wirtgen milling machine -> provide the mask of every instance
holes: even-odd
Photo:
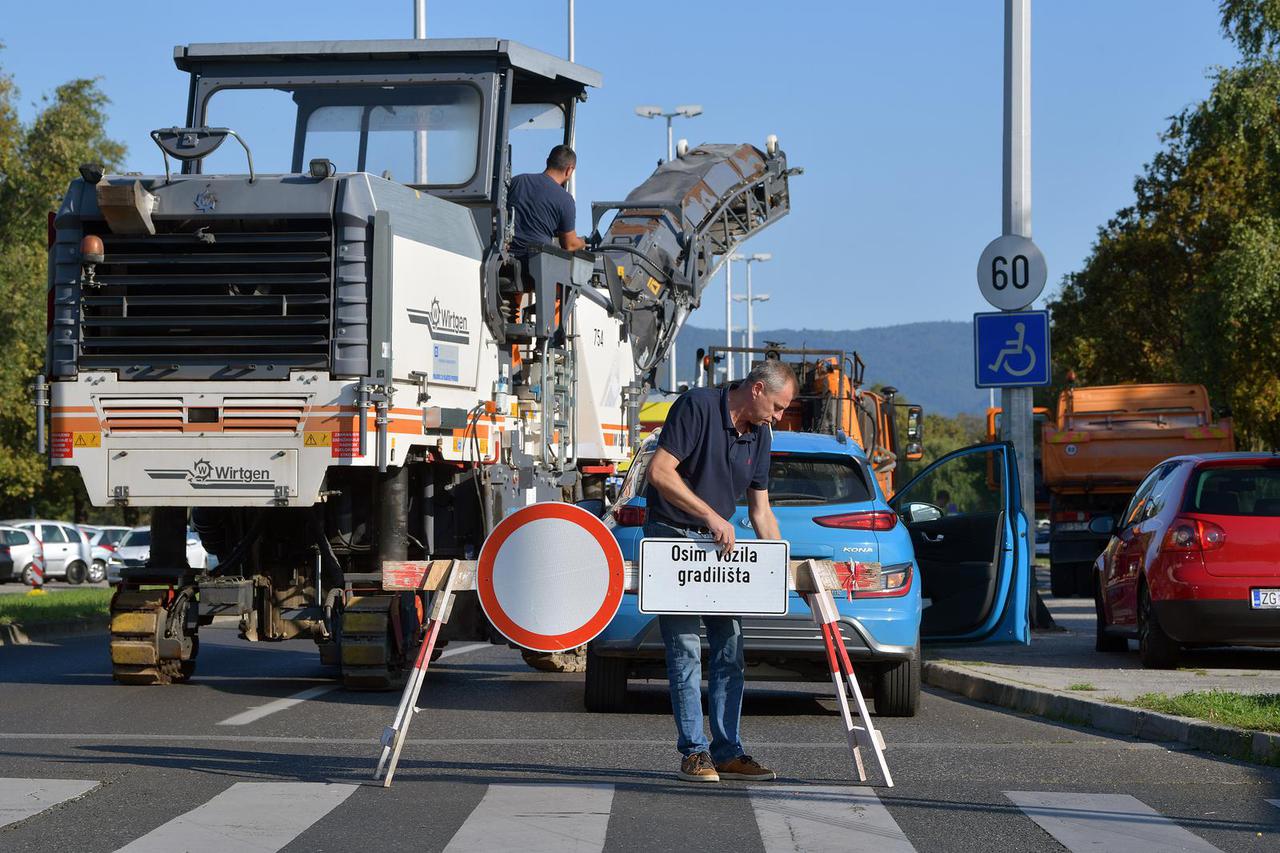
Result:
[[[512,226],[505,202],[513,161],[540,162],[551,145],[569,140],[576,108],[599,74],[507,40],[458,40],[197,44],[175,49],[175,63],[191,76],[186,126],[151,133],[165,160],[163,175],[115,175],[86,164],[55,216],[49,275],[50,330],[45,375],[37,380],[36,400],[53,466],[78,468],[94,504],[153,507],[151,555],[145,566],[126,568],[111,607],[111,657],[116,680],[143,684],[185,679],[194,672],[200,624],[235,614],[247,640],[313,639],[350,687],[394,687],[419,640],[422,603],[414,594],[384,592],[380,585],[383,561],[474,556],[494,524],[520,505],[596,495],[615,464],[628,456],[655,368],[718,265],[745,239],[788,212],[788,166],[777,145],[703,145],[662,166],[625,201],[592,205],[593,225],[612,211],[612,225],[587,254],[547,248],[521,263],[506,253]],[[193,569],[184,559],[187,508],[217,568]],[[450,625],[481,632],[477,608],[461,608]]]

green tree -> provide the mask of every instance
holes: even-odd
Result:
[[[6,353],[0,364],[0,440],[0,515],[10,515],[38,511],[70,516],[73,506],[82,506],[83,491],[77,476],[56,476],[34,449],[35,418],[28,384],[42,369],[45,351],[47,274],[47,216],[56,209],[79,164],[94,161],[115,168],[123,159],[125,148],[104,134],[106,98],[95,80],[77,79],[64,84],[42,100],[38,112],[28,124],[21,121],[16,106],[18,91],[11,76],[0,70],[0,328],[5,329]]]
[[[1068,276],[1051,304],[1058,386],[1064,383],[1066,370],[1074,370],[1082,384],[1166,381],[1204,382],[1216,404],[1231,405],[1243,445],[1276,446],[1280,437],[1280,314],[1272,307],[1280,298],[1280,269],[1272,259],[1280,236],[1280,58],[1280,0],[1225,0],[1220,6],[1223,32],[1241,48],[1242,61],[1234,67],[1215,69],[1209,98],[1173,117],[1162,136],[1163,146],[1135,181],[1135,200],[1100,229],[1092,251],[1081,270]]]

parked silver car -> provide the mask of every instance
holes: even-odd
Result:
[[[37,567],[43,572],[43,550],[40,543],[31,532],[16,527],[0,526],[0,582],[20,581],[33,586]]]
[[[64,578],[68,583],[77,584],[86,581],[92,560],[92,550],[87,536],[75,525],[67,522],[42,519],[6,520],[0,524],[15,527],[32,533],[43,547],[46,578]]]
[[[140,526],[129,530],[119,542],[115,552],[108,561],[106,579],[113,586],[121,581],[121,568],[144,565],[149,558],[151,542],[150,526]],[[198,535],[194,530],[188,529],[186,536],[186,554],[189,567],[197,569],[208,569],[216,566],[216,558],[203,547]]]
[[[131,528],[125,526],[93,525],[80,524],[80,529],[89,537],[92,559],[87,578],[89,583],[96,583],[106,579],[107,563],[115,552],[120,541]]]

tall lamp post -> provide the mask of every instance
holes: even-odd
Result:
[[[667,161],[674,159],[673,118],[680,116],[690,118],[702,114],[702,105],[677,105],[673,111],[664,111],[661,107],[652,105],[643,105],[635,108],[636,115],[646,118],[665,118],[667,133]],[[677,390],[677,364],[676,345],[674,337],[668,354],[669,374],[669,384],[672,391]]]
[[[726,330],[726,347],[732,348],[733,342],[732,303],[733,299],[732,286],[732,262],[724,263],[726,288],[725,310]],[[725,352],[725,381],[730,384],[733,380],[733,359],[731,353]]]
[[[771,253],[754,253],[750,255],[735,254],[730,257],[730,262],[737,261],[745,262],[747,266],[746,296],[733,296],[734,301],[746,302],[747,310],[746,332],[748,349],[753,348],[753,303],[758,302],[768,301],[769,295],[753,296],[751,264],[759,262],[766,262],[772,259]],[[743,377],[750,371],[751,355],[747,353],[744,359]]]

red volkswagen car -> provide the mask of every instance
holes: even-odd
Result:
[[[1174,668],[1183,647],[1201,645],[1239,645],[1280,646],[1280,455],[1256,453],[1215,453],[1171,458],[1154,467],[1139,486],[1094,568],[1098,652],[1127,651],[1127,638],[1136,638],[1145,668]]]

